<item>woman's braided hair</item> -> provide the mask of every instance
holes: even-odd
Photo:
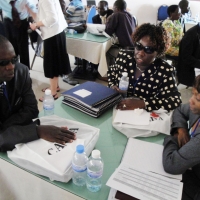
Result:
[[[151,41],[152,41],[153,45],[153,47],[157,49],[157,57],[162,57],[164,53],[167,49],[169,45],[169,38],[166,31],[165,30],[162,26],[154,25],[149,23],[145,23],[136,28],[132,35],[133,42],[134,44],[139,41],[140,41],[140,39],[146,36],[149,36]]]

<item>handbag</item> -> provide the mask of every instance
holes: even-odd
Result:
[[[79,122],[68,120],[54,115],[52,116],[48,116],[40,118],[41,125],[54,125],[58,127],[67,126],[69,130],[76,133],[77,139],[71,143],[67,143],[64,145],[59,144],[46,141],[47,140],[39,139],[28,143],[22,144],[17,144],[15,149],[7,152],[9,158],[18,165],[23,168],[29,170],[33,172],[47,177],[51,180],[55,180],[63,182],[68,182],[72,177],[72,172],[71,163],[77,144],[84,144],[87,157],[91,153],[98,139],[99,135],[99,129]]]
[[[141,109],[138,109],[140,113],[133,115],[134,112],[139,112],[135,110],[127,111],[120,111],[123,112],[130,112],[126,118],[123,114],[123,117],[120,118],[123,120],[123,122],[119,122],[121,121],[115,122],[115,118],[117,115],[118,109],[117,111],[115,107],[113,109],[113,115],[112,124],[114,128],[128,137],[146,137],[155,136],[161,133],[168,135],[170,135],[170,130],[171,120],[173,112],[168,113],[168,112],[162,109],[150,112],[150,113],[145,110]],[[129,117],[130,115],[133,122],[135,123],[128,122],[130,123],[128,123],[124,122],[124,119],[126,119],[131,118]],[[141,114],[141,110],[142,111],[144,116],[148,114],[148,118],[146,121],[146,116],[144,120],[143,121]],[[136,119],[140,117],[141,117],[140,119]]]

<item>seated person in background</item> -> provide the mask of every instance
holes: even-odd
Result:
[[[189,2],[188,0],[181,0],[179,3],[179,8],[180,6],[182,16],[181,17],[181,24],[184,24],[184,21],[191,18],[191,12]]]
[[[113,10],[109,9],[108,6],[108,2],[106,1],[100,1],[98,4],[97,11],[98,9],[98,14],[93,17],[92,20],[94,24],[106,24],[107,18],[111,15],[113,14]]]
[[[71,142],[76,138],[73,132],[68,131],[66,127],[59,128],[54,126],[45,126],[43,125],[39,126],[39,119],[32,123],[32,119],[37,118],[38,114],[37,102],[34,94],[32,88],[32,83],[29,74],[29,70],[24,64],[18,63],[14,49],[10,42],[7,39],[0,35],[0,114],[0,151],[12,150],[16,144],[29,142],[41,138],[47,140],[51,142],[55,142],[63,144],[66,142]]]
[[[171,136],[167,136],[164,140],[163,161],[163,165],[164,169],[167,173],[174,174],[183,174],[183,187],[182,200],[200,200],[200,138],[200,79],[200,75],[196,77],[194,82],[192,91],[193,95],[192,96],[187,104],[182,104],[181,106],[174,110],[172,119],[171,130]]]
[[[167,31],[169,38],[170,36],[171,41],[170,45],[165,54],[172,56],[178,56],[179,54],[179,44],[183,36],[183,28],[179,20],[181,14],[178,5],[172,5],[168,7],[167,11],[169,18],[163,21],[162,25],[165,29]]]
[[[84,6],[81,0],[70,0],[70,4],[69,4],[67,9],[66,12],[67,17],[67,21],[68,25],[70,23],[76,23],[80,22],[81,23],[85,23],[84,18]]]
[[[128,97],[136,97],[122,100],[117,106],[117,109],[126,110],[133,110],[137,108],[145,109],[148,111],[157,110],[161,108],[170,111],[178,107],[181,103],[181,96],[178,90],[175,82],[175,78],[173,74],[173,67],[166,62],[159,58],[165,52],[168,40],[167,34],[164,28],[160,26],[157,26],[147,23],[138,27],[133,34],[132,37],[135,48],[135,50],[130,57],[127,51],[122,49],[119,53],[115,63],[108,71],[108,86],[120,92],[119,88],[119,82],[122,76],[122,72],[127,72],[129,79],[129,84],[127,94]]]
[[[135,24],[133,18],[130,13],[129,14],[126,10],[127,5],[125,1],[123,0],[116,0],[114,4],[113,9],[114,13],[107,18],[106,28],[105,31],[108,35],[112,36],[114,33],[118,39],[119,43],[119,46],[114,45],[108,50],[106,55],[107,59],[107,63],[108,67],[115,63],[115,58],[116,58],[119,52],[119,47],[126,49],[133,48],[133,42],[131,36],[135,28]]]
[[[198,24],[187,31],[181,41],[179,51],[179,57],[177,70],[178,82],[185,85],[190,86],[192,86],[193,82],[195,78],[195,68],[200,68],[200,23],[198,23]]]

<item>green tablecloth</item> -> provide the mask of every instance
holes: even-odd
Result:
[[[108,111],[98,118],[94,118],[87,115],[66,105],[62,104],[62,96],[55,102],[55,115],[72,120],[78,121],[84,123],[91,125],[100,129],[100,134],[99,139],[95,147],[97,149],[101,151],[101,155],[104,161],[104,171],[102,179],[102,188],[99,192],[95,193],[90,192],[84,187],[78,187],[73,185],[72,181],[65,183],[55,181],[51,182],[48,178],[35,174],[35,175],[59,187],[72,193],[85,199],[98,200],[107,200],[110,188],[105,185],[107,181],[111,175],[118,166],[119,165],[128,140],[126,136],[116,130],[112,126],[112,109],[108,110]],[[163,140],[165,136],[160,133],[158,136],[146,138],[137,138],[146,141],[153,142],[155,143],[162,144]],[[12,161],[8,158],[6,153],[0,153],[0,157],[5,160],[15,165]],[[39,116],[43,116],[43,112],[41,112]]]

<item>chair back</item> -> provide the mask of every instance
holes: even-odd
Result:
[[[93,23],[92,19],[96,14],[96,6],[93,5],[90,9],[88,13],[87,20],[86,19],[87,23]]]
[[[1,8],[0,10],[0,19],[1,17],[0,21],[4,22],[3,21],[3,13]]]
[[[2,22],[0,20],[0,35],[4,36],[5,37],[6,37],[5,32],[4,26]]]
[[[90,7],[94,5],[96,6],[96,1],[94,0],[87,0],[87,6]]]
[[[157,24],[158,22],[158,21],[162,21],[166,19],[167,19],[168,15],[167,12],[168,6],[166,5],[162,5],[158,8],[157,17]]]
[[[135,27],[139,26],[138,25],[138,21],[136,17],[136,16],[133,15],[132,18],[133,16],[133,20],[135,24]]]

